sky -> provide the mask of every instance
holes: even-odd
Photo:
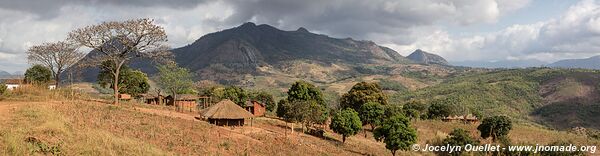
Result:
[[[64,40],[69,32],[78,28],[99,23],[103,21],[119,21],[138,18],[151,18],[166,30],[170,46],[174,48],[189,44],[206,34],[234,27],[250,21],[259,24],[268,24],[284,30],[295,30],[301,26],[313,32],[340,38],[352,38],[358,40],[370,40],[393,49],[406,56],[416,49],[420,49],[440,55],[451,62],[470,61],[535,60],[551,62],[563,59],[584,58],[600,54],[600,2],[592,0],[437,0],[288,0],[177,0],[170,1],[156,0],[58,0],[54,1],[0,0],[0,70],[11,72],[22,71],[29,67],[25,53],[29,47],[46,42],[54,42]]]

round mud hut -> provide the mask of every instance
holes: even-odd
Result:
[[[200,112],[201,117],[209,122],[209,123],[221,126],[243,126],[245,122],[245,119],[252,118],[254,115],[247,111],[230,100],[222,100],[216,104],[205,109]]]

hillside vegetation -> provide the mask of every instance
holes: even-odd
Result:
[[[359,136],[348,137],[345,144],[341,144],[342,137],[328,129],[325,133],[325,139],[301,133],[299,124],[293,134],[287,127],[291,124],[278,119],[268,118],[256,118],[251,125],[243,127],[223,127],[211,125],[206,122],[195,120],[192,114],[179,113],[168,107],[128,103],[120,105],[109,105],[105,103],[89,101],[91,98],[83,94],[77,96],[79,100],[71,101],[69,96],[55,96],[70,93],[68,92],[47,92],[22,90],[19,95],[12,95],[7,99],[0,101],[0,125],[0,155],[388,155],[389,151],[385,149],[384,144],[374,140],[371,133],[367,131],[367,137]],[[551,130],[538,126],[517,123],[509,135],[513,142],[529,144],[536,143],[545,144],[561,140],[570,141],[579,145],[596,145],[600,142],[576,134]],[[417,143],[423,145],[443,138],[455,128],[461,128],[469,131],[471,136],[478,138],[477,125],[445,122],[431,120],[413,121],[418,134]],[[435,155],[428,152],[402,152],[397,155]],[[38,97],[33,100],[20,102],[15,100],[25,97]]]
[[[538,121],[551,127],[563,129],[579,126],[596,128],[600,128],[598,109],[599,104],[598,97],[599,93],[600,75],[599,71],[578,69],[574,70],[544,68],[529,68],[527,69],[505,69],[486,72],[464,73],[448,79],[440,84],[413,91],[400,92],[392,95],[392,101],[399,103],[413,99],[418,99],[426,101],[425,103],[441,102],[453,106],[453,114],[460,115],[471,113],[485,116],[502,115],[507,115],[525,122]]]

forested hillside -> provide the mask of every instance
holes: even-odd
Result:
[[[564,129],[578,126],[600,128],[600,117],[594,114],[600,113],[598,95],[600,72],[593,70],[572,70],[545,68],[529,68],[527,69],[516,69],[498,70],[480,73],[466,73],[449,79],[437,85],[413,91],[399,92],[391,96],[392,102],[401,103],[414,99],[424,100],[426,104],[441,103],[451,106],[453,114],[460,115],[472,113],[484,116],[507,115],[519,119],[524,122],[535,121],[555,128]]]

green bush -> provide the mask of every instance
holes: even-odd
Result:
[[[385,79],[380,79],[379,82],[379,84],[382,90],[391,90],[400,92],[402,91],[406,91],[408,90],[405,86],[400,83],[396,81],[393,81]]]
[[[0,83],[0,97],[2,94],[3,96],[5,92],[6,93],[8,89],[6,85],[4,83]]]

